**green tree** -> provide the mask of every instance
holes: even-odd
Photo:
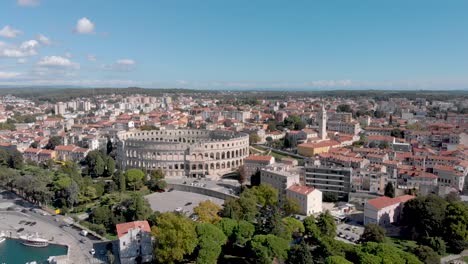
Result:
[[[122,173],[120,173],[119,176],[119,188],[120,192],[122,192],[126,191],[126,175]]]
[[[199,205],[194,208],[194,213],[195,213],[199,216],[199,220],[203,223],[209,223],[214,224],[220,221],[222,219],[221,218],[218,214],[221,209],[221,207],[217,204],[209,200],[207,200],[199,203]]]
[[[151,171],[150,178],[147,182],[147,185],[150,190],[154,191],[163,190],[165,189],[167,185],[164,179],[165,176],[163,171],[160,169],[155,170]]]
[[[331,257],[327,257],[325,261],[325,264],[351,264],[353,263],[349,261],[344,258],[345,257],[339,256],[329,256]]]
[[[48,149],[54,150],[56,146],[61,145],[62,143],[62,138],[59,136],[53,136],[51,137],[50,137],[48,142],[45,148]]]
[[[314,243],[320,240],[321,236],[321,231],[319,227],[317,225],[316,219],[312,216],[308,216],[304,219],[303,223],[305,230],[305,238],[307,242]]]
[[[108,138],[106,146],[106,154],[109,155],[112,153],[113,149],[113,144],[110,138]]]
[[[330,213],[328,210],[327,211],[321,214],[320,215],[317,220],[317,225],[321,232],[324,236],[332,237],[332,238],[336,236],[336,223],[334,218]]]
[[[300,207],[298,201],[292,198],[286,198],[286,199],[283,204],[282,208],[285,215],[288,216],[299,213],[300,211]]]
[[[345,112],[352,113],[352,109],[350,105],[348,104],[340,104],[342,105],[338,105],[337,110],[337,112]]]
[[[430,247],[440,255],[444,255],[446,252],[446,242],[440,237],[425,237],[422,239],[422,243]]]
[[[393,198],[395,197],[395,189],[392,183],[393,182],[388,182],[385,187],[384,194],[384,195],[388,197]]]
[[[268,131],[273,132],[274,130],[275,132],[277,128],[276,123],[275,121],[269,121],[268,124]]]
[[[289,241],[271,234],[266,235],[258,235],[254,236],[250,242],[250,247],[252,252],[255,257],[257,263],[270,264],[276,259],[280,261],[286,260],[287,258],[289,246]]]
[[[227,238],[225,234],[219,228],[212,224],[207,223],[203,223],[196,226],[196,232],[198,236],[198,247],[199,249],[197,258],[195,263],[204,264],[216,264],[219,256],[221,253],[221,247],[227,242]]]
[[[407,264],[422,264],[422,262],[414,255],[397,248],[391,244],[383,243],[368,242],[356,247],[356,251],[352,260],[352,262],[357,263],[384,263]]]
[[[455,192],[451,192],[445,196],[446,201],[450,203],[454,202],[458,202],[461,201],[461,198],[459,194]]]
[[[105,169],[105,165],[104,161],[101,156],[97,156],[96,161],[94,168],[94,172],[93,170],[94,175],[98,176],[103,176]]]
[[[286,261],[286,264],[313,264],[313,260],[311,252],[307,244],[303,241],[300,244],[292,246],[289,250],[288,253],[288,257]]]
[[[427,196],[420,196],[405,203],[403,210],[403,215],[402,222],[410,231],[413,238],[419,238],[423,236],[435,237],[436,236],[442,236],[444,232],[444,223],[446,208],[448,203],[442,198],[435,195],[429,195]]]
[[[157,261],[161,263],[175,263],[183,260],[185,256],[193,253],[198,243],[198,237],[193,222],[184,216],[173,213],[162,213],[157,219],[157,225],[152,227],[152,233],[156,239],[154,256],[155,255]]]
[[[255,227],[252,223],[242,220],[240,221],[239,221],[237,226],[234,231],[235,243],[243,247],[244,246],[248,243],[254,234],[255,232]]]
[[[225,200],[224,206],[222,211],[222,215],[236,220],[243,220],[250,221],[254,220],[258,213],[257,202],[257,198],[251,191],[245,190],[247,191],[242,192],[239,198],[235,199],[236,198],[229,198]]]
[[[275,206],[278,202],[278,190],[272,187],[271,185],[267,184],[260,184],[259,186],[255,186],[251,189],[253,193],[257,198],[257,202],[263,207],[268,206]]]
[[[131,198],[126,201],[124,201],[124,204],[126,204],[127,209],[125,212],[125,214],[127,221],[132,221],[145,220],[151,215],[152,211],[148,202],[140,193],[133,193],[131,197]]]
[[[305,228],[302,222],[292,217],[286,217],[282,219],[282,222],[286,231],[287,237],[290,239],[294,237],[299,237],[305,232]]]
[[[23,165],[23,157],[21,153],[17,150],[13,150],[9,152],[9,156],[8,163],[9,167],[15,169],[21,169]]]
[[[360,238],[361,242],[374,242],[381,243],[385,242],[386,235],[385,237],[386,230],[379,226],[375,224],[369,224],[365,226],[364,231]]]
[[[274,207],[263,207],[258,215],[256,223],[257,226],[255,231],[259,234],[272,234],[279,237],[289,240],[291,239],[292,233],[288,232],[286,226],[283,222],[280,214],[278,208]]]
[[[143,184],[143,180],[145,177],[145,176],[144,172],[139,169],[130,169],[125,172],[125,174],[126,182],[128,187],[133,189],[133,191],[134,191],[141,188]]]
[[[249,137],[249,141],[251,145],[260,142],[261,139],[259,135],[255,134],[250,134]]]
[[[449,204],[446,209],[445,214],[445,218],[443,222],[443,226],[445,227],[445,241],[447,241],[451,247],[457,251],[459,251],[458,244],[464,244],[468,246],[468,206],[462,202],[455,202]]]
[[[216,226],[221,229],[228,239],[232,239],[234,232],[238,225],[238,221],[228,218],[222,218],[221,220],[216,223]]]
[[[106,161],[105,176],[110,177],[112,177],[114,175],[116,167],[114,159],[111,157],[107,157]]]
[[[413,252],[420,260],[426,264],[437,264],[441,263],[440,260],[440,256],[431,248],[427,246],[417,246],[413,251]]]

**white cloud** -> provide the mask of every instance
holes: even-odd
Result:
[[[27,40],[29,41],[25,41],[20,45],[20,49],[25,50],[32,50],[37,48],[39,44],[39,42],[35,40]]]
[[[36,6],[40,5],[40,1],[38,0],[17,0],[17,5],[21,6],[30,7]]]
[[[134,65],[137,63],[134,60],[130,59],[118,59],[116,63],[120,65]]]
[[[0,71],[0,79],[9,79],[17,77],[22,74],[15,72],[6,72]]]
[[[126,71],[130,71],[134,69],[136,65],[136,61],[132,59],[120,59],[115,62],[115,63],[108,65],[102,65],[102,69],[106,70],[115,71],[120,71],[124,72]]]
[[[88,61],[92,61],[93,62],[97,60],[97,59],[95,55],[90,54],[86,56],[86,57]]]
[[[72,53],[68,52],[65,52],[65,57],[68,58],[72,58]]]
[[[23,33],[19,30],[15,29],[8,25],[5,25],[0,31],[0,35],[1,37],[10,38],[14,38]]]
[[[27,63],[27,59],[23,58],[19,58],[17,61],[18,64],[23,64]]]
[[[38,66],[47,67],[66,68],[70,68],[79,69],[79,64],[73,62],[66,58],[59,56],[44,56],[37,64]]]
[[[34,40],[23,41],[18,47],[17,45],[13,45],[2,42],[0,42],[0,57],[21,58],[21,57],[34,56],[38,54],[37,49],[39,45],[38,41]]]
[[[189,82],[184,80],[176,80],[176,84],[179,85],[180,85],[184,86],[189,84]]]
[[[49,38],[42,34],[38,34],[36,38],[39,42],[40,44],[45,45],[51,45],[52,43],[52,42]]]
[[[85,17],[82,18],[78,20],[76,25],[75,32],[79,34],[90,34],[94,33],[95,28],[95,24],[87,18]]]

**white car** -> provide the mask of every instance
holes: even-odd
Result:
[[[93,256],[95,253],[95,252],[94,248],[90,250],[90,252]]]

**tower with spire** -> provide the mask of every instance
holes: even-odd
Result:
[[[322,100],[322,105],[321,109],[318,114],[318,124],[319,122],[318,136],[320,140],[325,140],[327,137],[326,127],[327,121],[327,113],[326,113],[323,101]]]

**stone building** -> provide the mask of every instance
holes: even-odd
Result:
[[[117,153],[117,161],[122,169],[135,168],[139,168],[145,170],[152,170],[161,169],[165,173],[166,177],[199,177],[218,178],[224,174],[235,170],[244,163],[244,159],[249,155],[249,136],[244,133],[228,131],[214,130],[181,129],[179,130],[167,130],[137,131],[123,132],[118,134]]]

